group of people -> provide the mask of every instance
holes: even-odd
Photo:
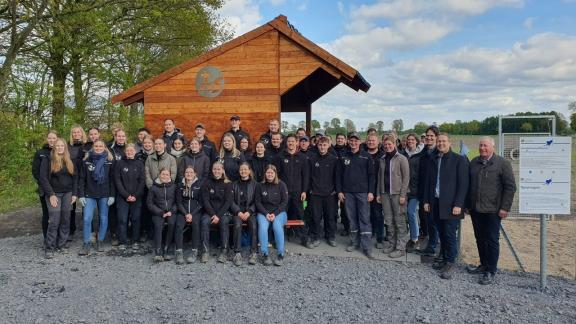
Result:
[[[249,134],[241,128],[240,116],[230,117],[231,128],[221,136],[219,149],[206,135],[206,128],[201,122],[196,125],[193,136],[186,138],[171,119],[164,120],[164,134],[154,139],[146,128],[139,129],[135,143],[128,143],[126,131],[119,125],[113,128],[113,140],[107,143],[103,141],[97,128],[90,128],[86,134],[81,126],[73,126],[67,141],[52,131],[46,135],[46,144],[36,154],[33,161],[33,174],[39,185],[46,258],[51,258],[56,251],[65,249],[76,228],[74,215],[77,201],[83,206],[83,244],[79,254],[88,255],[94,251],[103,251],[103,242],[109,233],[110,241],[121,250],[139,249],[142,242],[153,239],[154,263],[174,258],[177,264],[209,261],[211,225],[217,229],[219,246],[218,262],[225,263],[231,251],[234,265],[243,265],[242,246],[249,246],[248,264],[282,265],[285,257],[284,228],[289,219],[304,220],[305,226],[296,229],[295,234],[307,248],[313,249],[324,241],[336,248],[337,220],[341,220],[343,228],[339,234],[350,238],[346,251],[360,250],[372,260],[374,246],[393,258],[400,258],[410,251],[437,257],[433,265],[444,279],[452,278],[458,250],[457,233],[465,211],[471,215],[480,258],[480,265],[468,268],[469,272],[483,274],[480,283],[492,283],[497,270],[500,222],[510,210],[516,187],[510,163],[494,153],[494,139],[485,136],[479,140],[479,156],[471,160],[453,152],[449,136],[431,125],[421,137],[410,133],[400,140],[394,132],[387,132],[380,138],[375,129],[368,130],[364,143],[358,133],[336,134],[335,141],[321,131],[309,138],[303,128],[294,134],[282,135],[279,120],[270,120],[268,129],[253,146]],[[278,255],[272,260],[269,251],[270,226]],[[184,254],[184,232],[190,228],[191,249]],[[99,219],[98,230],[93,234],[93,216],[97,209]]]

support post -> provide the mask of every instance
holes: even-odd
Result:
[[[547,226],[546,215],[542,214],[540,216],[540,289],[543,293],[546,289],[547,271],[547,256],[546,252],[547,238]]]

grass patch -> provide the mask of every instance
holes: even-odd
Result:
[[[17,184],[9,180],[17,180],[15,179],[8,179],[8,181],[1,181],[2,185],[0,187],[0,213],[3,213],[31,206],[35,204],[39,204],[36,184],[30,176],[23,179]]]

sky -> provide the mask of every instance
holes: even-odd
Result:
[[[390,128],[393,119],[402,119],[406,128],[410,128],[417,122],[436,123],[472,120],[524,111],[537,112],[555,110],[569,117],[568,103],[576,100],[576,0],[351,0],[347,1],[319,0],[227,0],[219,13],[230,25],[237,37],[283,14],[302,35],[330,52],[359,71],[372,86],[368,92],[357,92],[341,84],[312,105],[312,118],[323,122],[336,118],[353,120],[359,130],[378,120],[382,120],[386,129]],[[282,114],[283,119],[295,124],[304,118],[304,114]]]

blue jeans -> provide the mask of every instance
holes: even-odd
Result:
[[[287,216],[286,212],[282,212],[276,216],[273,222],[268,221],[265,215],[261,214],[257,214],[258,228],[258,238],[260,245],[260,252],[263,254],[268,255],[268,231],[270,223],[272,223],[272,227],[275,239],[276,244],[276,248],[279,255],[285,255],[284,240],[284,226],[287,221]]]
[[[105,237],[107,231],[108,221],[108,197],[100,198],[90,198],[86,197],[86,205],[83,212],[83,239],[84,243],[90,243],[92,230],[92,222],[94,211],[98,206],[100,225],[99,227],[98,238],[99,241],[103,241]]]
[[[408,201],[407,212],[409,227],[410,235],[410,239],[415,242],[418,238],[419,234],[419,228],[417,210],[419,203],[418,199],[416,198],[410,198]]]

